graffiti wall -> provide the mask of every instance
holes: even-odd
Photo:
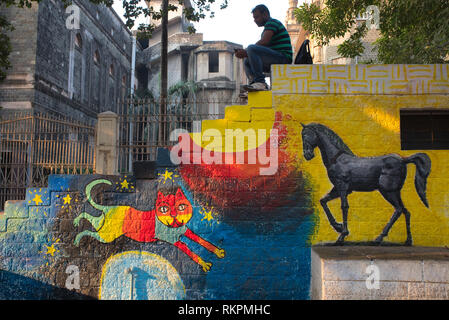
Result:
[[[435,114],[449,109],[449,68],[445,65],[372,65],[338,66],[276,66],[273,75],[274,104],[280,112],[292,118],[284,124],[291,133],[287,153],[299,155],[297,166],[309,174],[316,211],[319,221],[313,241],[314,244],[338,240],[340,234],[332,225],[320,201],[324,203],[338,222],[342,223],[342,205],[339,197],[342,192],[346,194],[347,224],[349,231],[345,241],[358,243],[380,241],[392,244],[412,244],[418,246],[446,246],[449,241],[448,199],[449,167],[449,151],[436,148],[401,150],[401,111],[431,111]],[[448,142],[449,126],[444,117],[439,131]],[[319,135],[323,145],[314,148],[314,158],[310,159],[315,135]],[[417,128],[424,125],[424,120],[416,122]],[[440,125],[434,121],[435,129]],[[423,132],[429,128],[421,127]],[[423,137],[417,136],[417,141]],[[307,126],[312,123],[320,124]]]
[[[174,148],[158,150],[158,161],[147,168],[154,171],[155,180],[146,176],[52,175],[46,188],[27,190],[26,201],[9,201],[0,217],[1,299],[121,299],[125,300],[230,299],[310,299],[311,245],[392,245],[447,246],[449,242],[448,203],[449,167],[447,150],[401,150],[400,111],[404,109],[449,109],[448,66],[274,66],[272,70],[273,90],[269,92],[251,93],[248,105],[227,107],[224,119],[203,121],[200,133],[179,132]]]

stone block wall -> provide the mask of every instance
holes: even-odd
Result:
[[[105,111],[118,111],[118,101],[129,94],[132,47],[132,35],[116,13],[110,8],[95,5],[87,1],[75,1],[73,5],[79,7],[79,29],[69,29],[66,23],[73,11],[67,11],[61,2],[46,0],[32,6],[32,8],[2,8],[2,12],[12,23],[15,29],[10,35],[13,51],[10,57],[12,66],[5,81],[0,86],[0,101],[3,107],[13,109],[34,108],[38,111],[58,113],[81,119],[95,119],[96,114]],[[99,62],[94,62],[94,57],[96,50],[99,54]],[[141,50],[137,44],[137,51]]]
[[[14,26],[15,30],[9,33],[12,50],[9,57],[11,65],[11,68],[7,70],[7,77],[0,86],[0,103],[3,108],[14,109],[26,109],[31,108],[32,97],[34,96],[34,88],[33,84],[35,71],[36,70],[35,59],[37,48],[38,7],[35,5],[31,8],[21,9],[13,6],[9,7],[2,5],[0,9],[1,14]],[[27,35],[27,37],[15,37],[16,34]]]
[[[315,247],[312,251],[312,299],[327,300],[444,300],[449,299],[449,252],[446,248],[422,247],[413,248],[395,247]]]

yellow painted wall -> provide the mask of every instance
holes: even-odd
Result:
[[[432,170],[428,179],[427,194],[430,210],[424,206],[416,193],[414,183],[415,165],[408,165],[408,176],[402,191],[402,200],[411,213],[411,229],[415,245],[430,246],[442,246],[449,245],[449,150],[424,150],[402,151],[400,145],[400,110],[430,108],[449,110],[449,66],[445,65],[382,65],[336,66],[317,65],[313,66],[273,66],[273,105],[275,110],[291,116],[291,120],[284,122],[289,131],[288,154],[298,153],[297,170],[305,170],[312,179],[315,206],[321,220],[312,241],[314,243],[335,241],[338,235],[331,227],[318,200],[333,188],[329,180],[318,149],[315,150],[315,158],[307,162],[302,155],[301,123],[318,122],[328,127],[338,134],[356,155],[364,157],[379,156],[391,153],[407,156],[420,152],[428,153],[432,161]],[[393,207],[376,191],[365,193],[352,193],[348,198],[350,207],[348,221],[350,234],[345,241],[372,241],[380,234],[394,212]],[[405,218],[401,216],[383,241],[394,242],[403,242],[406,238]],[[338,221],[342,219],[339,199],[329,202],[329,207]]]

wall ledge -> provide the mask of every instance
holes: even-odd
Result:
[[[313,246],[312,251],[312,261],[311,298],[315,300],[382,300],[449,299],[449,249],[445,247],[364,246]]]

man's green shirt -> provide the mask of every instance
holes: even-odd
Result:
[[[272,38],[268,46],[270,48],[274,50],[278,51],[282,53],[290,59],[292,59],[293,53],[290,37],[286,29],[282,23],[276,19],[270,18],[266,23],[264,27],[264,32],[267,30],[272,30],[274,33]]]

